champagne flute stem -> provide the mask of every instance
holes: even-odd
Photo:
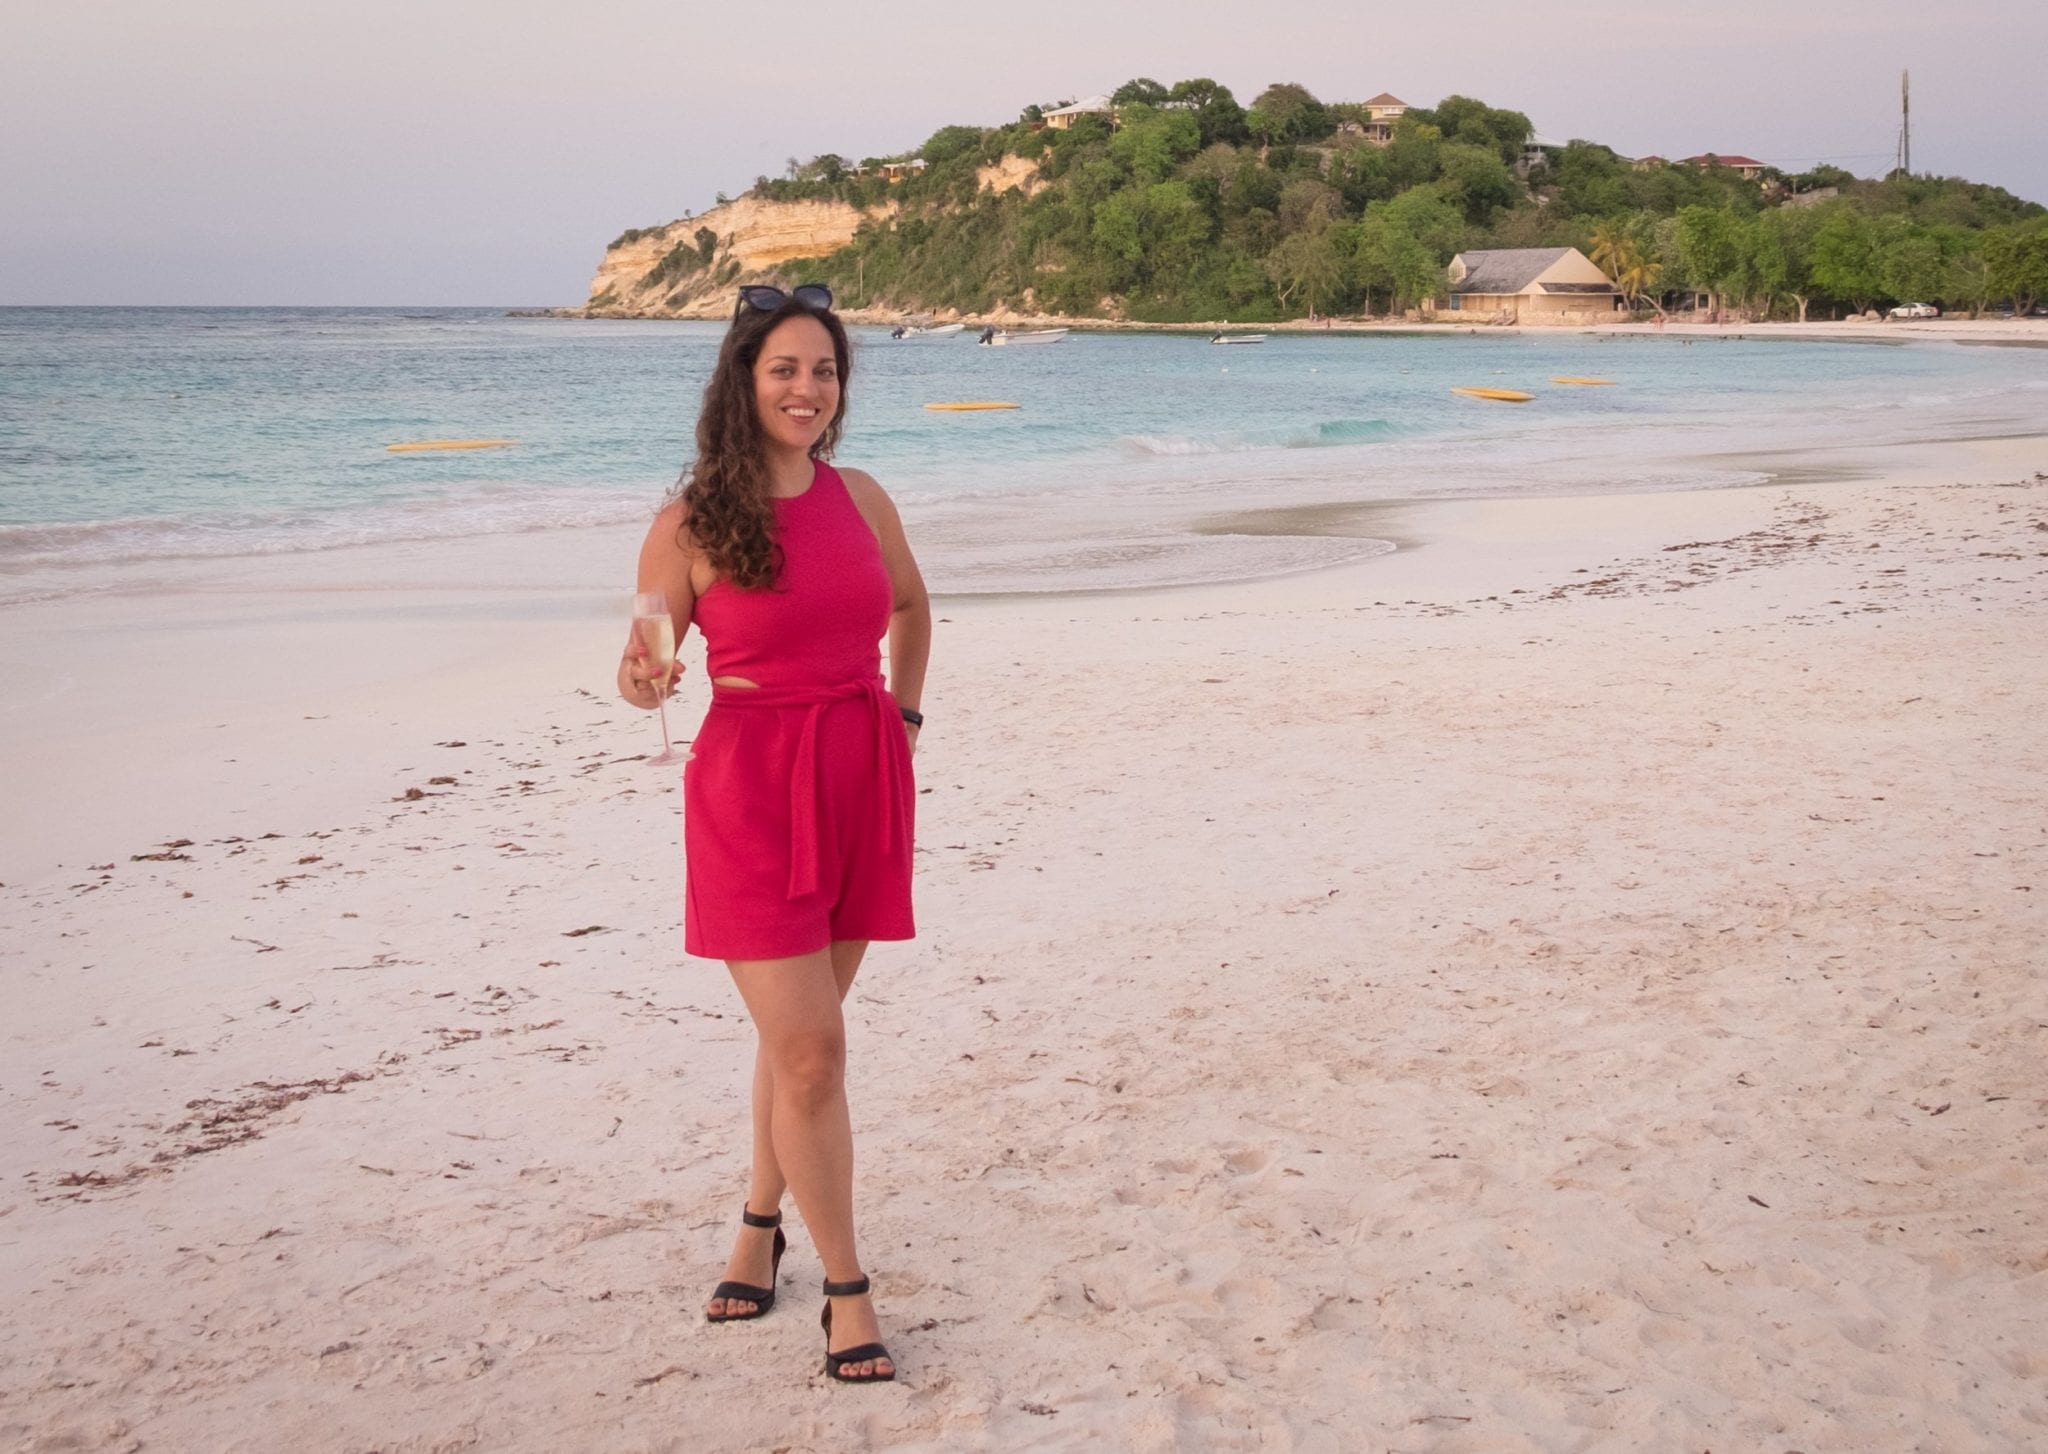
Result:
[[[663,753],[672,752],[672,742],[666,720],[665,698],[660,692],[659,686],[657,686],[657,706],[659,714],[663,739]]]

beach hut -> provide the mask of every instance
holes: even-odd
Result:
[[[1618,288],[1583,252],[1569,248],[1476,250],[1459,253],[1449,265],[1449,312],[1472,321],[1538,324],[1580,324],[1610,319],[1623,305]]]

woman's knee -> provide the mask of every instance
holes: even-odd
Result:
[[[774,1080],[777,1099],[806,1109],[829,1102],[843,1087],[846,1046],[843,1030],[834,1029],[803,1032],[786,1036],[773,1047]]]

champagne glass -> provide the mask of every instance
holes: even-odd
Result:
[[[676,645],[673,620],[666,595],[660,592],[645,592],[634,595],[633,629],[654,675],[663,746],[662,751],[647,760],[653,765],[665,765],[685,759],[673,749],[665,712],[668,679],[676,660]]]

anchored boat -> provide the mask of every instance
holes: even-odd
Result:
[[[1528,393],[1514,390],[1494,388],[1460,386],[1450,389],[1455,394],[1485,400],[1522,403],[1531,401],[1534,396]]]
[[[1051,344],[1063,341],[1071,330],[1061,328],[1019,333],[1003,331],[985,331],[981,339],[982,343],[999,346]]]

